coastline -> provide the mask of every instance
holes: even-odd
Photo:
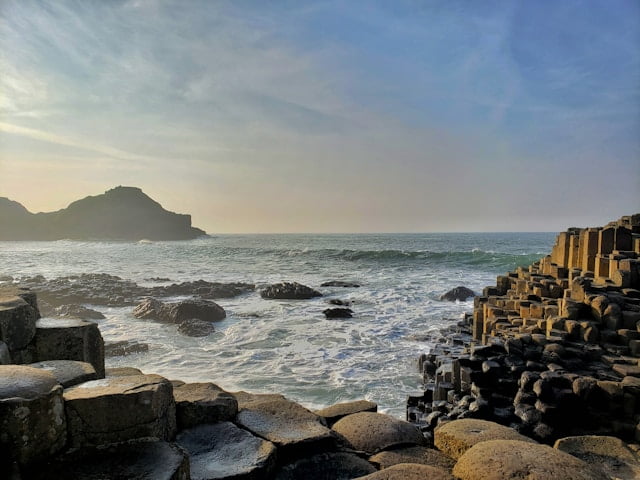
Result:
[[[459,325],[440,334],[447,340],[419,360],[426,387],[424,395],[408,399],[407,414],[410,424],[376,412],[372,402],[351,402],[313,412],[277,394],[229,393],[212,384],[190,384],[131,369],[104,369],[103,341],[96,325],[82,320],[36,325],[39,314],[35,292],[3,289],[0,316],[3,342],[0,346],[0,423],[5,433],[0,440],[12,457],[2,468],[17,479],[50,478],[74,467],[80,478],[121,458],[163,458],[170,463],[159,478],[190,478],[190,470],[201,468],[196,458],[220,468],[213,478],[391,478],[410,478],[408,472],[435,473],[442,478],[477,478],[467,472],[472,451],[486,442],[467,442],[460,452],[459,442],[472,431],[492,432],[485,440],[509,442],[512,449],[534,440],[543,457],[560,455],[558,463],[566,463],[564,436],[596,434],[629,442],[624,448],[633,456],[622,460],[636,474],[640,469],[636,456],[640,402],[640,339],[635,312],[640,315],[637,257],[640,252],[640,215],[601,229],[570,230],[560,234],[552,253],[534,265],[498,277],[496,287],[487,287],[474,302],[474,312]],[[242,458],[221,468],[221,438],[237,438]],[[592,472],[575,478],[606,478],[592,464],[572,463],[572,472]],[[15,421],[15,412],[27,410],[26,421]],[[136,460],[136,468],[146,470],[154,466]],[[206,446],[194,447],[195,438],[206,438]],[[597,266],[591,276],[584,267]],[[556,441],[556,449],[542,446]]]

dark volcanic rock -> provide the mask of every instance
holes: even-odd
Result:
[[[69,238],[73,239],[164,240],[177,240],[190,239],[205,235],[205,231],[191,226],[191,216],[179,214],[168,211],[137,188],[119,186],[97,196],[90,196],[72,203],[67,208],[54,212],[32,214],[18,203],[5,198],[0,198],[0,217],[3,227],[0,233],[0,240],[55,240]]]
[[[348,308],[330,308],[324,310],[323,313],[327,318],[351,318],[353,315],[353,311]]]
[[[307,286],[294,282],[284,282],[275,284],[269,286],[260,291],[262,298],[269,299],[308,299],[322,296],[321,293]]]
[[[330,299],[328,303],[333,305],[342,306],[349,306],[353,303],[352,302],[348,300],[334,299]]]
[[[226,317],[225,310],[213,301],[197,299],[193,300],[185,300],[178,302],[165,304],[153,298],[147,298],[134,308],[133,314],[136,318],[149,319],[174,323],[181,323],[187,320],[195,319],[208,322],[219,321]]]
[[[353,282],[341,281],[336,280],[332,281],[328,281],[321,284],[321,287],[333,287],[354,288],[359,288],[360,284]]]
[[[76,304],[68,304],[57,307],[53,310],[53,316],[57,317],[81,319],[83,320],[89,319],[93,320],[102,319],[106,318],[101,312]]]
[[[451,290],[440,296],[440,300],[455,301],[457,300],[462,301],[466,300],[471,297],[475,297],[475,293],[471,290],[463,286],[459,286]]]
[[[178,332],[186,336],[197,337],[203,337],[208,335],[214,332],[214,326],[209,322],[197,319],[187,319],[180,323],[178,327]]]
[[[172,296],[191,295],[198,296],[202,298],[231,298],[254,290],[255,286],[252,284],[239,282],[227,283],[209,282],[201,280],[190,282],[185,282],[178,284],[174,284],[167,286],[159,286],[150,288],[147,294],[150,296]]]

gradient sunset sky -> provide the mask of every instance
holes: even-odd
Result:
[[[138,186],[169,210],[192,214],[193,224],[210,232],[320,232],[559,231],[571,226],[595,226],[640,210],[640,4],[637,0],[433,1],[242,1],[87,0],[63,1],[0,0],[0,195],[20,202],[33,212],[61,209],[72,201],[120,185]]]

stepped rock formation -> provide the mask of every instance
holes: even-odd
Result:
[[[58,240],[62,239],[137,240],[145,239],[154,240],[179,240],[192,239],[206,234],[203,230],[191,226],[191,215],[178,214],[168,211],[137,188],[119,186],[97,196],[90,196],[72,203],[66,208],[59,211],[33,214],[20,204],[0,196],[0,240]]]

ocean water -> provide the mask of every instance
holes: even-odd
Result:
[[[216,331],[207,337],[196,338],[179,335],[176,326],[133,318],[132,307],[113,308],[87,305],[102,312],[107,318],[98,322],[105,341],[133,340],[149,344],[149,352],[107,359],[107,367],[132,366],[173,379],[188,381],[212,381],[230,391],[278,392],[311,408],[320,408],[338,402],[364,398],[378,403],[380,410],[403,418],[406,396],[420,391],[421,381],[416,365],[417,357],[434,346],[424,339],[425,334],[459,321],[463,313],[472,311],[472,302],[440,302],[439,295],[461,284],[479,293],[485,285],[495,285],[495,276],[531,263],[550,252],[555,233],[470,233],[460,234],[263,235],[219,235],[181,242],[0,242],[0,274],[20,278],[40,274],[48,278],[84,273],[108,273],[146,285],[158,285],[149,278],[166,276],[172,283],[200,279],[219,282],[249,282],[261,286],[282,281],[296,281],[320,290],[325,296],[307,301],[263,300],[257,291],[217,302],[227,311],[227,319],[215,324]],[[352,301],[353,319],[326,319],[322,313],[331,298]],[[319,287],[329,279],[358,282],[361,288]]]

